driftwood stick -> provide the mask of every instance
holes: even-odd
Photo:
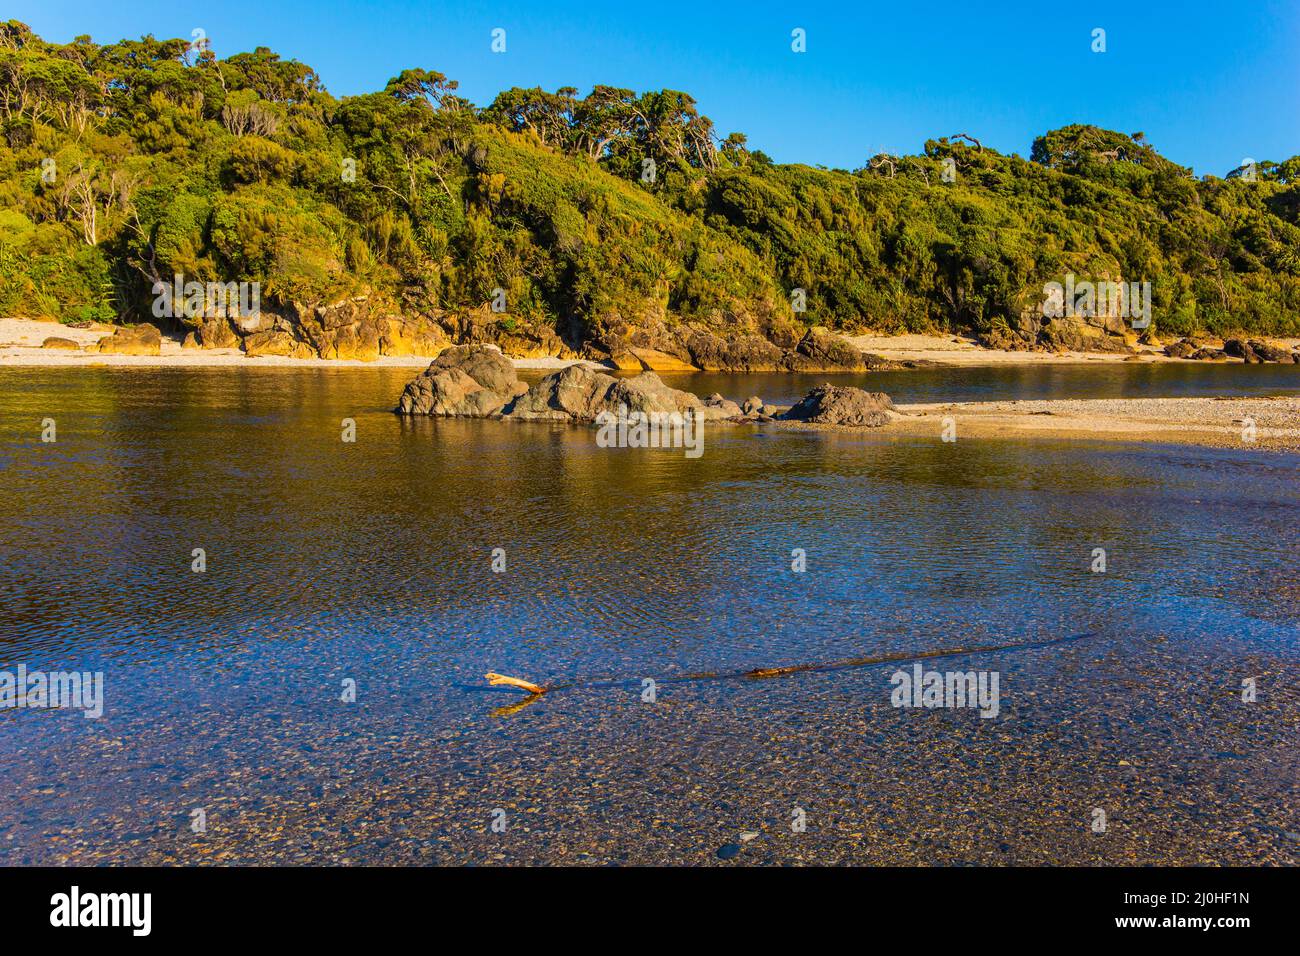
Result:
[[[503,685],[515,687],[534,695],[540,695],[546,693],[546,688],[521,679],[489,672],[485,676],[490,685],[497,686]]]

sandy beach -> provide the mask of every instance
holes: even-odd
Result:
[[[901,415],[890,428],[913,434],[941,434],[950,418],[958,441],[963,437],[995,438],[1012,437],[1083,438],[1206,445],[1214,447],[1300,451],[1300,396],[1257,397],[1084,399],[914,404],[897,406]]]
[[[164,333],[160,356],[138,356],[85,352],[85,348],[112,332],[115,327],[99,324],[86,329],[73,328],[54,321],[18,318],[0,318],[0,366],[32,366],[105,365],[120,366],[213,367],[236,365],[267,367],[426,367],[431,359],[424,356],[382,356],[374,362],[314,358],[302,359],[277,356],[250,357],[235,349],[183,348],[178,337]],[[957,367],[1020,365],[1105,364],[1128,362],[1189,363],[1187,359],[1171,358],[1154,346],[1139,346],[1136,356],[1119,353],[1013,351],[983,348],[971,338],[948,334],[864,335],[846,337],[857,349],[894,361],[917,361]],[[512,360],[519,369],[559,368],[586,361],[545,357]],[[42,349],[42,342],[51,337],[74,341],[81,349]],[[1300,339],[1276,339],[1277,343],[1300,349]],[[1240,363],[1242,359],[1230,358],[1229,362]]]
[[[1108,364],[1130,362],[1188,363],[1193,360],[1175,358],[1165,355],[1162,347],[1138,345],[1136,354],[1084,352],[1028,352],[984,348],[971,338],[954,335],[906,334],[898,335],[866,334],[847,338],[859,349],[895,361],[924,361],[953,366],[973,366],[1087,364]],[[1292,349],[1300,348],[1300,339],[1269,339]],[[1230,358],[1226,361],[1240,363],[1242,359]]]

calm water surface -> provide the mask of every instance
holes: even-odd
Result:
[[[191,862],[704,862],[781,863],[1295,863],[1300,695],[1299,486],[1296,455],[1080,441],[940,441],[889,434],[766,433],[751,427],[710,431],[702,459],[662,450],[601,450],[583,427],[476,421],[403,421],[390,412],[411,369],[0,370],[0,669],[103,670],[107,705],[98,721],[68,711],[0,710],[0,863]],[[1296,392],[1299,370],[1269,366],[1129,366],[930,370],[852,378],[904,401]],[[755,667],[936,653],[926,667],[1000,673],[1001,714],[891,707],[890,662],[755,681],[738,676]],[[672,384],[787,403],[827,376],[699,376]],[[493,713],[521,695],[483,685],[487,670],[568,686],[507,717]],[[1091,573],[1093,548],[1107,549],[1108,571]],[[56,419],[58,442],[39,441],[45,417]],[[1107,833],[1090,832],[1095,807],[1107,811]],[[191,572],[192,549],[206,549],[207,572]],[[356,420],[356,443],[340,441],[342,419]],[[1243,679],[1256,679],[1258,701],[1241,701]],[[208,833],[190,831],[191,811],[202,808]],[[806,552],[807,571],[791,572],[792,550]],[[340,701],[344,680],[356,681],[357,701]],[[505,549],[507,571],[492,573],[495,548]],[[796,807],[808,828],[791,832]]]

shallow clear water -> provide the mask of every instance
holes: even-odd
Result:
[[[898,403],[1094,398],[1185,397],[1219,395],[1300,394],[1300,365],[1273,365],[1098,362],[1094,364],[1064,362],[1058,365],[963,368],[944,366],[886,372],[850,374],[820,373],[795,374],[779,373],[738,375],[714,373],[662,374],[668,383],[706,395],[714,391],[741,400],[754,393],[771,404],[792,405],[822,381],[886,392]]]
[[[599,449],[589,429],[520,422],[403,420],[389,412],[411,371],[378,369],[0,370],[0,668],[103,670],[106,715],[95,721],[69,711],[0,710],[0,862],[719,862],[719,848],[740,845],[740,862],[1286,862],[1295,860],[1299,624],[1297,455],[1083,441],[940,441],[889,434],[767,433],[751,427],[710,431],[701,459],[666,450]],[[1294,391],[1298,373],[1265,366],[1131,366],[927,370],[857,378],[904,401]],[[893,659],[947,651],[926,667],[1000,672],[1001,714],[891,707]],[[695,376],[693,390],[792,402],[811,383],[789,376]],[[493,712],[521,695],[484,684],[488,670],[566,686],[507,717]],[[868,658],[885,662],[757,680],[742,675],[754,668]],[[39,441],[44,417],[56,419],[58,442]],[[190,831],[193,809],[206,810],[208,833]],[[1258,701],[1241,701],[1242,679],[1257,680]],[[1107,549],[1107,572],[1089,570],[1096,547]],[[340,441],[342,419],[356,420],[356,443]],[[1107,833],[1090,831],[1095,808],[1107,810]],[[191,571],[192,549],[206,549],[207,571]],[[806,551],[807,571],[791,571],[792,550]],[[339,700],[344,680],[357,682],[356,702]],[[506,572],[492,572],[495,548],[506,550]],[[796,806],[808,819],[804,833],[790,830]],[[643,701],[643,679],[657,681],[656,700]]]

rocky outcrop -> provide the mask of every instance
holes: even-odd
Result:
[[[1026,309],[1020,315],[976,337],[983,347],[1007,350],[1031,350],[1115,353],[1131,353],[1139,340],[1138,334],[1132,330],[1124,318],[1118,315],[1044,315],[1041,309]]]
[[[692,414],[706,421],[763,421],[775,418],[779,410],[754,396],[741,405],[716,393],[703,400],[692,393],[671,388],[650,370],[631,377],[616,377],[586,365],[574,364],[546,375],[530,388],[518,379],[514,365],[494,346],[457,346],[445,352],[405,387],[395,412],[402,414],[580,423],[593,423],[603,414]],[[888,423],[893,404],[884,393],[822,385],[782,417],[786,420],[852,426],[878,426]]]
[[[803,399],[780,417],[786,420],[800,421],[817,424],[869,427],[878,427],[888,424],[892,419],[891,413],[894,408],[892,401],[886,394],[879,392],[869,392],[862,389],[824,384],[815,388]]]
[[[66,350],[73,351],[80,350],[81,346],[74,340],[62,337],[51,336],[44,339],[41,347],[45,349]]]
[[[730,419],[738,419],[747,414],[740,405],[727,399],[718,393],[714,393],[707,397],[703,402],[704,407],[711,410],[721,418]]]
[[[586,351],[587,356],[613,365],[620,370],[685,371],[694,370],[756,372],[761,371],[855,371],[899,367],[903,366],[862,352],[843,336],[821,327],[813,327],[774,316],[753,317],[733,316],[717,329],[694,324],[672,327],[653,315],[634,326],[621,321],[613,324]]]
[[[653,372],[647,371],[631,378],[617,378],[583,365],[571,365],[543,378],[503,412],[503,416],[520,420],[563,421],[582,423],[595,421],[600,413],[695,414],[708,421],[728,418],[740,410],[734,403],[714,404],[703,402],[694,394],[669,387]]]
[[[615,315],[604,318],[598,331],[583,329],[570,330],[574,343],[567,342],[548,322],[490,310],[489,305],[453,313],[430,307],[412,312],[409,303],[400,306],[389,297],[368,292],[329,302],[284,304],[244,316],[231,310],[215,310],[187,321],[195,344],[206,349],[240,349],[250,354],[369,361],[385,356],[435,356],[453,344],[495,346],[512,358],[586,358],[627,371],[684,372],[702,370],[751,372],[766,371],[855,371],[902,366],[861,352],[839,334],[766,311],[756,315],[719,310],[705,323],[672,324],[662,304],[647,308],[647,313],[630,319]]]
[[[1212,347],[1207,336],[1199,335],[1184,338],[1165,346],[1163,350],[1167,356],[1200,361],[1225,361],[1231,358],[1238,358],[1248,364],[1269,363],[1291,364],[1300,362],[1300,355],[1283,347],[1255,339],[1245,340],[1237,338],[1224,340],[1222,349]]]
[[[702,370],[717,371],[739,371],[750,372],[782,370],[785,366],[786,352],[763,336],[750,333],[728,340],[712,332],[695,330],[690,332],[684,343],[694,365]]]
[[[430,364],[427,369],[406,386],[397,409],[400,414],[457,417],[487,417],[501,413],[505,406],[529,390],[519,379],[513,364],[497,349],[484,346],[458,346],[447,350]]]
[[[1238,339],[1224,340],[1223,351],[1226,355],[1243,359],[1247,364],[1274,363],[1292,364],[1295,360],[1293,354],[1287,349],[1255,339],[1246,340]]]
[[[1066,316],[1045,319],[1038,335],[1039,344],[1050,350],[1063,351],[1117,353],[1131,353],[1138,337],[1129,331],[1123,320],[1117,317],[1082,317]]]
[[[158,356],[161,352],[161,334],[158,328],[150,324],[144,324],[119,329],[88,347],[87,351],[125,355],[148,356]]]
[[[528,389],[520,382],[514,365],[499,349],[488,346],[463,345],[450,348],[441,353],[430,365],[430,370],[457,368],[465,372],[481,386],[514,397]]]
[[[883,362],[879,357],[869,357],[843,338],[822,328],[815,327],[808,330],[787,360],[788,367],[794,371],[861,371],[867,369],[870,361]]]

